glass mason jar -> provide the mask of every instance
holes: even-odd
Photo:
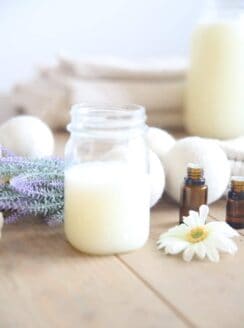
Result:
[[[244,82],[244,0],[210,0],[207,13],[200,22],[193,34],[192,41],[190,65],[186,95],[185,124],[188,131],[192,134],[206,137],[225,138],[230,138],[239,136],[244,134],[244,94],[243,90]]]
[[[65,217],[64,224],[66,237],[73,246],[81,251],[91,254],[114,254],[134,250],[143,246],[149,237],[150,197],[148,158],[145,136],[146,127],[145,122],[146,117],[144,108],[137,105],[131,105],[122,107],[97,105],[78,104],[73,106],[71,110],[71,122],[68,126],[71,135],[66,145],[65,152],[66,167],[65,172]]]

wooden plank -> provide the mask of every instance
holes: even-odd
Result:
[[[0,328],[65,327],[107,328],[112,327],[161,327],[166,323],[167,327],[183,327],[187,326],[162,300],[124,265],[115,257],[91,257],[83,255],[72,248],[65,240],[62,227],[56,228],[50,228],[43,224],[30,222],[4,227],[3,236],[0,245]]]
[[[93,327],[97,328],[104,327],[178,327],[185,326],[208,327],[242,327],[244,318],[242,306],[244,300],[243,279],[244,275],[242,238],[240,242],[240,251],[235,257],[225,256],[219,264],[195,261],[191,263],[184,263],[180,257],[166,256],[156,250],[155,243],[160,233],[176,223],[178,219],[177,207],[166,199],[152,212],[152,229],[150,241],[143,249],[137,252],[117,257],[90,257],[82,255],[71,248],[65,241],[61,228],[51,229],[43,225],[29,223],[5,227],[0,247],[0,327],[6,328],[13,327]],[[58,138],[56,149],[58,155],[63,155],[63,144],[67,139],[67,134],[61,134]],[[222,205],[213,205],[212,214],[220,217],[223,209]]]
[[[178,218],[178,211],[176,205],[172,204],[166,209],[162,210],[160,207],[152,212],[152,228],[151,239],[144,249],[137,252],[120,256],[121,261],[127,265],[134,272],[150,286],[153,290],[158,292],[164,299],[168,301],[169,305],[190,321],[195,327],[219,327],[224,328],[235,327],[243,327],[244,317],[243,305],[244,299],[244,259],[243,236],[239,241],[239,251],[236,256],[225,255],[221,257],[221,261],[217,264],[204,261],[203,262],[196,260],[190,263],[185,263],[180,256],[168,256],[156,250],[155,244],[160,234],[176,223]]]

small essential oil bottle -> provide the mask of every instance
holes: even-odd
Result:
[[[198,211],[200,206],[207,203],[208,188],[205,181],[203,169],[200,165],[191,163],[189,163],[187,167],[187,177],[185,177],[183,186],[181,194],[180,217],[179,223],[183,223],[183,217],[189,215],[189,210],[193,210]]]
[[[239,229],[240,229],[244,228],[244,176],[234,176],[231,180],[231,187],[228,193],[228,196],[226,208],[226,222],[234,228]]]

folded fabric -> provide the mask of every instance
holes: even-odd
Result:
[[[71,103],[71,93],[65,82],[63,77],[61,78],[51,76],[43,72],[28,83],[22,85],[18,85],[12,90],[11,97],[12,107],[24,114],[33,115],[37,116],[47,123],[52,129],[64,128],[69,119],[69,110]]]
[[[219,142],[222,148],[225,152],[230,162],[231,168],[231,174],[234,176],[244,176],[244,137],[240,137],[232,140]]]
[[[244,151],[243,154],[242,160],[230,160],[231,170],[232,177],[233,176],[244,176]]]
[[[165,110],[174,109],[178,109],[182,107],[183,99],[184,81],[163,81],[133,80],[81,80],[70,78],[69,84],[72,94],[72,103],[87,102],[103,102],[113,104],[122,104],[135,103],[140,104],[146,107],[148,111],[152,110],[161,112]]]
[[[19,114],[21,112],[16,108],[14,107],[12,103],[11,98],[8,94],[0,94],[0,123],[1,123],[14,116],[15,115]]]
[[[94,78],[111,79],[147,80],[145,79],[153,80],[155,79],[160,80],[173,80],[171,79],[180,80],[185,80],[186,62],[182,59],[154,59],[132,60],[126,60],[121,58],[111,57],[104,57],[84,58],[77,60],[62,56],[59,58],[59,70],[68,75],[78,78],[84,79],[85,78],[90,79]]]
[[[147,113],[147,124],[150,126],[161,127],[165,128],[178,129],[182,127],[183,125],[183,114],[181,110],[173,110],[169,109],[167,112],[167,110],[161,111],[163,112],[157,111],[152,111],[148,110]]]
[[[23,85],[19,85],[13,89],[11,96],[13,107],[21,111],[26,114],[37,115],[53,128],[63,128],[68,124],[70,106],[75,103],[85,102],[94,103],[120,104],[137,103],[145,106],[148,112],[152,111],[161,113],[165,112],[180,112],[182,108],[184,84],[183,73],[175,69],[171,72],[161,65],[161,78],[159,78],[159,74],[156,69],[148,66],[141,72],[138,65],[134,76],[132,72],[132,68],[127,67],[119,70],[119,67],[112,63],[108,68],[98,63],[96,67],[101,67],[97,71],[98,75],[95,79],[95,63],[91,64],[83,65],[83,76],[76,66],[75,62],[61,62],[55,67],[44,69],[31,81]],[[160,115],[149,115],[149,119],[158,126],[165,127],[180,126],[183,120],[179,118],[181,114],[170,114],[166,120],[166,117],[162,120]],[[88,71],[93,73],[88,79]],[[105,71],[107,74],[105,78]]]

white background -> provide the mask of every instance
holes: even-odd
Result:
[[[34,72],[36,67],[53,61],[59,53],[77,57],[84,55],[112,55],[133,58],[181,56],[187,57],[188,51],[190,34],[203,8],[204,0],[0,0],[0,91],[7,91],[14,83],[30,77]]]

